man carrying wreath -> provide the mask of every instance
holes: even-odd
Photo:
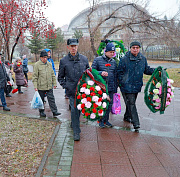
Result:
[[[81,133],[80,126],[79,118],[80,116],[80,111],[74,105],[75,99],[75,95],[77,84],[81,76],[86,69],[90,67],[89,66],[88,60],[86,56],[82,55],[77,51],[78,49],[79,42],[78,39],[68,39],[67,42],[67,47],[69,51],[68,55],[67,55],[60,60],[58,77],[58,81],[63,88],[66,89],[66,95],[69,97],[71,110],[71,117],[72,125],[74,136],[74,141],[79,141],[80,139],[80,131]]]
[[[107,109],[105,114],[99,122],[99,126],[100,128],[104,128],[105,126],[110,128],[112,125],[113,124],[109,123],[109,114],[112,108],[113,100],[113,94],[117,92],[117,66],[116,62],[113,58],[115,54],[115,47],[113,43],[107,43],[105,50],[105,54],[94,59],[92,66],[93,69],[96,69],[106,82],[108,88],[108,92],[110,99],[110,101],[108,109]]]

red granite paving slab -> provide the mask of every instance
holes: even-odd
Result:
[[[94,126],[85,125],[81,125],[81,131],[83,131],[85,133],[96,133],[96,127]]]
[[[109,164],[114,165],[112,164],[126,165],[130,165],[130,162],[128,157],[127,154],[120,152],[114,152],[106,151],[102,151],[100,152],[101,162],[103,164]]]
[[[71,169],[71,177],[102,177],[101,165],[95,164],[97,165],[89,164],[79,164],[73,163]]]
[[[180,153],[178,154],[156,154],[157,157],[164,167],[180,167]]]
[[[125,152],[125,151],[124,147],[120,141],[98,141],[99,149],[99,151],[110,151],[114,152],[118,151],[126,153]]]
[[[153,166],[162,166],[158,159],[155,155],[156,154],[150,153],[133,153],[135,154],[131,154],[130,153],[129,158],[132,164],[132,166],[150,166],[148,167]]]
[[[98,140],[101,141],[121,141],[120,137],[118,133],[113,133],[105,132],[101,131],[103,132],[100,131],[98,134]]]
[[[165,167],[165,169],[169,175],[169,176],[174,177],[180,177],[180,167]]]
[[[98,127],[96,128],[98,135],[99,133],[102,134],[112,134],[113,133],[118,134],[118,130],[111,128],[103,128],[103,129]]]
[[[73,163],[81,163],[96,164],[100,164],[100,157],[99,152],[91,152],[91,153],[84,151],[74,151],[73,158]]]
[[[129,165],[124,166],[120,165],[102,165],[103,177],[135,177],[135,174],[131,166]]]
[[[180,151],[180,139],[174,138],[168,138],[168,139],[173,146],[179,151]]]
[[[123,142],[123,144],[127,153],[129,154],[140,153],[150,153],[151,155],[152,151],[148,145],[148,144],[144,142],[139,142],[133,141],[129,142],[130,141],[126,142]]]
[[[95,141],[85,141],[81,140],[81,141],[74,143],[74,151],[79,151],[94,152],[98,152],[98,143]]]
[[[165,143],[159,142],[149,142],[148,144],[151,149],[154,153],[167,154],[180,154],[180,152],[169,142]]]
[[[133,166],[134,169],[137,177],[169,177],[168,173],[166,171],[163,167],[157,166]]]
[[[80,140],[83,141],[97,141],[97,134],[94,132],[89,133],[81,131],[80,136]]]

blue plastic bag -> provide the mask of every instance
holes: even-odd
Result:
[[[31,109],[44,109],[44,105],[38,91],[36,91],[33,97],[33,99],[31,103]]]

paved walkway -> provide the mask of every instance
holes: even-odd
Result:
[[[62,123],[56,130],[51,139],[50,144],[45,154],[36,176],[51,177],[56,176],[63,177],[67,176],[76,177],[132,177],[145,177],[149,176],[154,177],[180,177],[180,121],[180,88],[175,88],[175,97],[170,106],[166,109],[165,114],[161,115],[158,113],[151,113],[144,103],[143,92],[138,95],[137,103],[137,107],[140,118],[141,126],[139,133],[135,133],[131,124],[123,122],[124,106],[123,98],[121,101],[122,105],[122,111],[121,115],[111,115],[110,122],[115,126],[111,129],[107,128],[103,129],[98,128],[97,122],[89,122],[81,117],[81,139],[78,143],[73,141],[72,130],[69,125],[70,121],[70,112],[68,109],[68,100],[64,98],[64,90],[59,86],[54,92],[56,98],[56,102],[59,110],[62,114],[58,118]],[[23,88],[24,94],[14,94],[12,98],[7,98],[7,103],[11,110],[11,114],[19,114],[33,118],[39,118],[39,114],[37,110],[31,110],[30,105],[34,92],[32,84],[30,80],[28,88]],[[53,118],[47,102],[45,107],[48,120]]]

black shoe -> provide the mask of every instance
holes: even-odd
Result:
[[[74,141],[79,141],[80,139],[80,134],[79,133],[75,133],[74,136]]]
[[[23,94],[23,92],[21,91],[17,92],[20,94]]]
[[[58,112],[56,112],[52,114],[54,115],[52,116],[57,116],[62,114]]]
[[[46,117],[46,113],[45,115],[44,111],[41,111],[40,113],[40,117]]]
[[[7,94],[6,97],[13,97],[9,94]]]
[[[139,132],[140,125],[134,125],[134,128],[136,132]]]
[[[11,111],[9,110],[11,109],[6,106],[4,106],[3,109],[5,111]]]
[[[2,103],[1,105],[0,103],[0,107],[3,107]]]

